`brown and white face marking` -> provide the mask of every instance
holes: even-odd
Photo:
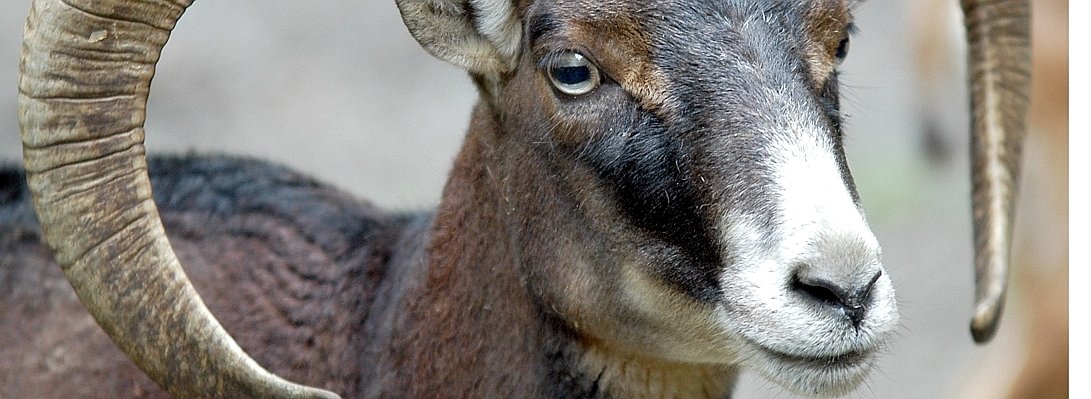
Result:
[[[843,153],[836,67],[845,54],[852,17],[844,1],[668,1],[539,0],[517,6],[525,51],[517,55],[512,72],[476,74],[494,110],[497,135],[488,139],[497,156],[487,169],[502,193],[507,225],[526,285],[545,310],[561,318],[585,344],[608,348],[607,352],[678,362],[752,368],[795,392],[830,395],[847,392],[863,380],[898,318],[893,287],[880,262],[880,249],[863,216]]]

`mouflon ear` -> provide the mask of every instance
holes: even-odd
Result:
[[[515,65],[521,39],[521,26],[513,4],[506,0],[397,0],[404,24],[423,48],[437,58],[468,70],[472,73],[485,76],[494,76],[512,71]]]

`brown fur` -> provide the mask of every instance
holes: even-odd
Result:
[[[806,59],[817,87],[822,87],[836,66],[836,53],[841,40],[847,36],[846,28],[851,21],[848,0],[826,0],[813,3],[807,14],[805,30],[814,44],[805,46]]]

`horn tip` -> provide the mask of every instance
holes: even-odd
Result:
[[[970,329],[975,343],[980,344],[988,343],[995,335],[999,322],[1002,306],[1001,301],[986,301],[978,304],[970,323]]]
[[[318,389],[312,389],[310,393],[312,398],[317,399],[342,399],[339,395],[329,391]]]

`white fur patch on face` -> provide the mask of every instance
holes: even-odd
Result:
[[[842,394],[858,385],[872,368],[877,354],[898,320],[893,285],[881,265],[879,245],[843,180],[834,150],[820,134],[821,130],[800,123],[768,150],[772,155],[767,161],[775,182],[769,194],[775,196],[776,211],[770,232],[768,215],[757,216],[740,210],[729,210],[722,220],[725,259],[735,260],[725,267],[721,280],[725,293],[723,314],[719,321],[723,329],[740,336],[747,342],[745,366],[754,368],[776,383],[801,394]],[[797,286],[801,272],[846,292],[865,293],[864,312],[858,323],[851,321],[844,309],[828,298],[819,298]]]

